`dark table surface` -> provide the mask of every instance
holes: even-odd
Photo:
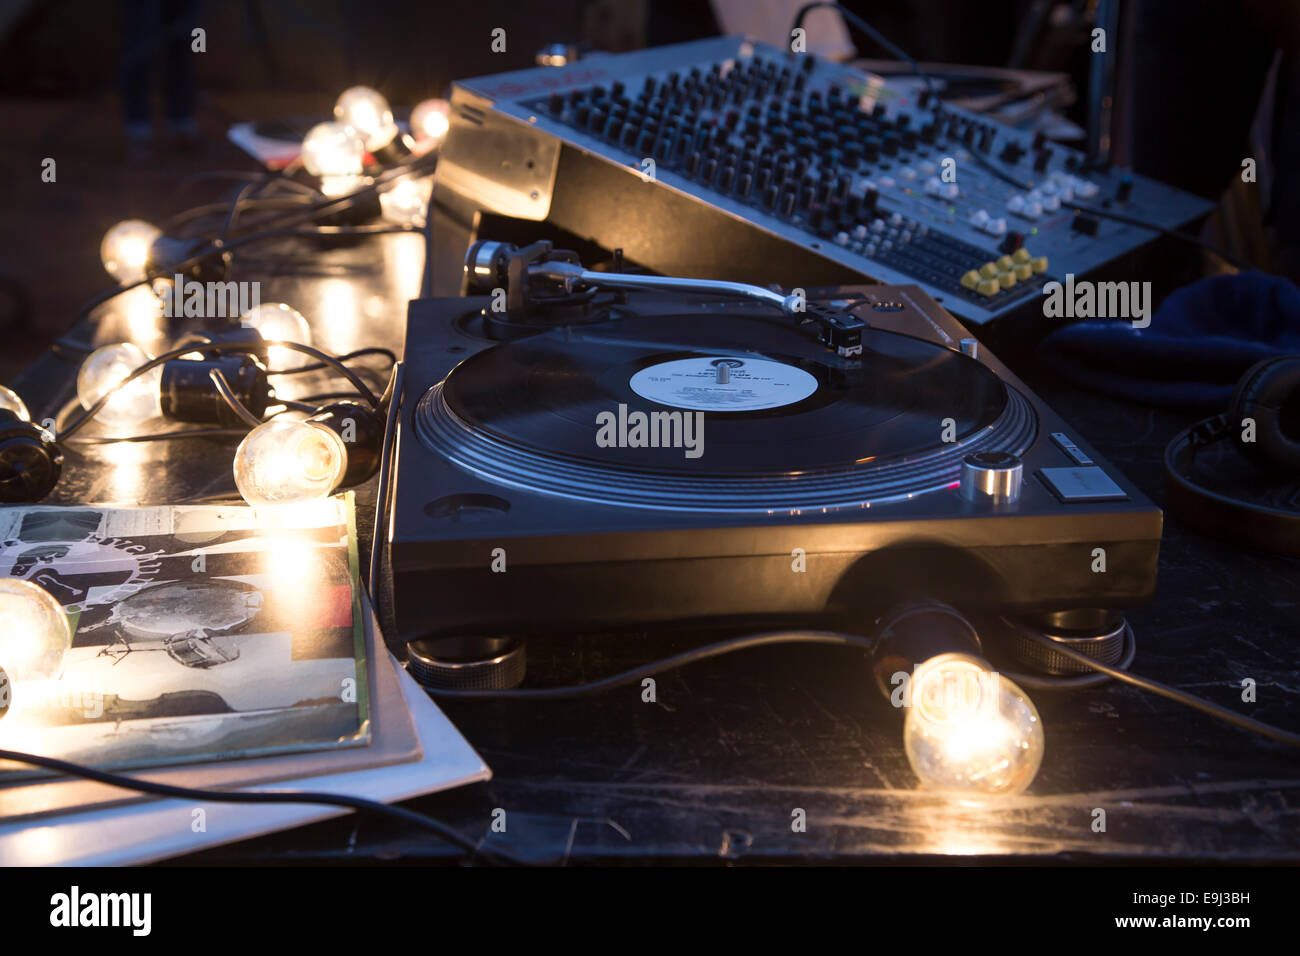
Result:
[[[901,720],[870,684],[863,658],[841,648],[769,647],[700,663],[659,677],[656,702],[643,703],[639,686],[575,700],[548,702],[447,702],[443,709],[495,772],[492,781],[409,802],[410,807],[536,861],[910,861],[954,858],[1146,861],[1293,861],[1300,857],[1300,765],[1294,752],[1133,688],[1114,684],[1074,694],[1033,694],[1046,730],[1046,755],[1029,794],[973,807],[918,791],[901,746]],[[1130,616],[1139,643],[1132,670],[1275,724],[1300,726],[1300,560],[1255,553],[1195,534],[1167,515],[1157,598]],[[238,260],[236,279],[260,279],[262,301],[288,301],[310,318],[318,347],[337,354],[366,344],[400,348],[407,300],[416,294],[423,260],[422,240],[410,235],[381,237],[331,249],[298,242],[267,246]],[[231,445],[191,442],[71,449],[54,502],[162,500],[231,490]],[[1184,417],[1079,391],[1022,362],[1019,375],[1157,503],[1164,502],[1162,451],[1169,438],[1189,423]],[[449,860],[455,853],[427,834],[384,821],[346,817],[194,854],[179,862],[231,864]],[[622,636],[569,634],[529,643],[529,683],[540,685],[588,681],[700,643],[699,636],[668,629]],[[72,331],[72,337],[103,344],[131,336],[160,352],[163,329],[139,290]],[[41,418],[70,396],[78,363],[50,354],[15,383]],[[374,481],[357,495],[363,553],[370,547]],[[1256,680],[1258,702],[1241,702],[1241,680]],[[505,834],[489,833],[497,808],[508,814]],[[319,381],[293,383],[299,395],[320,389]],[[1106,810],[1106,831],[1094,830],[1097,808]],[[806,811],[806,831],[791,826],[799,809]]]

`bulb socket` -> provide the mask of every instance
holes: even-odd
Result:
[[[946,604],[929,601],[898,606],[880,617],[875,631],[876,639],[872,668],[877,687],[887,700],[893,692],[892,676],[899,672],[911,674],[916,665],[940,654],[959,653],[983,659],[984,653],[978,632],[968,619]]]
[[[232,259],[230,252],[211,253],[181,269],[179,265],[199,253],[207,250],[213,243],[220,247],[220,241],[185,239],[162,236],[154,241],[149,250],[149,266],[152,271],[161,272],[170,277],[178,274],[197,282],[215,282],[228,280],[231,273]]]
[[[347,465],[339,487],[349,487],[362,483],[375,474],[380,466],[386,423],[378,413],[366,406],[356,402],[340,401],[322,407],[319,412],[307,420],[327,427],[341,438],[347,450]]]
[[[60,478],[63,461],[62,449],[49,433],[38,425],[24,420],[8,409],[0,409],[0,502],[9,503],[35,502],[41,500],[53,490]]]
[[[211,377],[212,370],[219,370],[240,402],[254,415],[261,419],[269,403],[271,391],[265,367],[253,355],[233,354],[199,361],[179,359],[163,363],[160,384],[161,409],[164,416],[175,421],[212,424],[235,427],[245,424],[242,419],[220,396]]]
[[[321,216],[318,220],[320,224],[330,226],[354,226],[368,224],[382,217],[383,210],[378,191],[373,189],[367,193],[352,200],[351,205]],[[315,243],[327,248],[351,246],[366,241],[366,235],[335,235],[323,234],[314,238]]]
[[[377,164],[384,166],[392,166],[407,161],[413,154],[414,139],[408,134],[398,131],[387,144],[370,151],[371,155]]]

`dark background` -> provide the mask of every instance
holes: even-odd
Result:
[[[164,19],[172,0],[0,0],[0,173],[10,186],[0,224],[0,333],[7,345],[0,357],[0,381],[9,381],[71,323],[82,303],[109,285],[99,260],[99,240],[113,222],[134,217],[160,223],[173,211],[213,200],[212,189],[176,191],[187,176],[212,169],[251,169],[252,161],[224,138],[230,123],[293,116],[325,118],[339,91],[357,82],[380,88],[398,110],[445,91],[452,79],[529,66],[537,49],[551,42],[576,42],[611,51],[696,38],[719,31],[707,0],[548,0],[546,4],[499,0],[198,0],[198,23],[207,33],[207,51],[194,54],[200,140],[181,147],[162,136],[162,77],[153,84],[159,138],[147,147],[124,142],[119,86],[122,37],[139,40],[125,10],[155,8]],[[1129,0],[1121,40],[1121,122],[1133,135],[1119,135],[1118,149],[1136,168],[1215,199],[1251,150],[1246,135],[1276,49],[1294,50],[1300,17],[1298,0]],[[1081,95],[1071,113],[1082,122],[1092,0],[854,0],[849,4],[920,61],[1022,66],[1070,72]],[[1278,177],[1272,196],[1246,198],[1247,220],[1209,226],[1213,238],[1248,250],[1257,263],[1295,277],[1300,273],[1300,199],[1286,177]],[[1279,96],[1270,120],[1279,141],[1279,170],[1300,159],[1286,96]],[[1034,42],[1017,48],[1017,31],[1030,16],[1050,12]],[[1296,87],[1292,57],[1282,57],[1280,88]],[[494,27],[508,31],[506,53],[489,52]],[[861,56],[883,56],[871,41],[854,34]],[[57,162],[57,182],[41,182],[42,160]],[[1252,233],[1269,228],[1270,243]]]
[[[72,322],[78,306],[107,285],[98,257],[99,240],[110,225],[129,216],[155,221],[205,199],[193,191],[176,196],[175,187],[193,173],[218,168],[250,169],[251,161],[224,139],[231,122],[299,115],[325,117],[339,90],[360,82],[380,88],[398,109],[444,91],[452,79],[529,66],[537,49],[554,41],[580,41],[594,48],[613,50],[685,40],[718,32],[710,5],[704,0],[549,0],[545,3],[466,0],[200,0],[197,21],[206,31],[207,52],[195,55],[200,141],[182,148],[160,136],[150,147],[124,143],[118,78],[123,35],[138,41],[140,29],[125,19],[128,6],[166,10],[166,0],[40,0],[0,0],[0,173],[11,187],[0,223],[0,331],[8,346],[0,357],[0,381],[9,380]],[[1140,56],[1131,58],[1124,109],[1150,146],[1136,163],[1203,194],[1217,195],[1239,164],[1247,127],[1275,46],[1291,49],[1297,5],[1293,0],[1253,0],[1238,4],[1205,0],[1140,0],[1125,5],[1141,33]],[[1073,72],[1077,89],[1086,90],[1088,3],[1036,0],[913,0],[907,3],[855,1],[849,4],[920,61],[1023,66]],[[1054,26],[1017,52],[1016,30],[1034,11],[1051,7]],[[507,29],[506,53],[488,51],[494,27]],[[57,182],[41,182],[41,161],[49,156],[57,161]],[[862,56],[881,56],[868,40],[855,36]],[[161,84],[155,77],[155,109],[161,129]]]

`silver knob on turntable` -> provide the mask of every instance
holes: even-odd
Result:
[[[1016,502],[1020,496],[1023,478],[1023,463],[1016,455],[1001,451],[986,451],[967,454],[961,464],[960,493],[968,501],[998,504]]]

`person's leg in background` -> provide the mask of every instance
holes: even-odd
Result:
[[[178,145],[192,146],[197,143],[199,136],[196,114],[195,70],[193,44],[193,31],[198,25],[200,0],[163,0],[161,9],[164,53],[163,70],[163,82],[168,133]]]
[[[137,146],[147,145],[152,140],[151,81],[154,61],[160,40],[159,33],[160,12],[158,0],[119,0],[120,28],[120,86],[123,102],[125,129],[128,143]]]

